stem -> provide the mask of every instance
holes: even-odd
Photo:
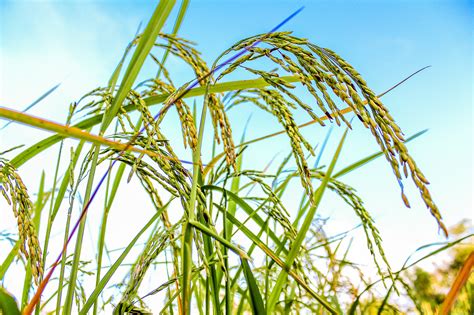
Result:
[[[193,172],[192,185],[188,210],[188,219],[183,227],[184,232],[183,247],[183,280],[182,289],[183,310],[185,315],[189,315],[190,313],[191,291],[190,293],[191,285],[192,257],[192,250],[193,234],[192,227],[189,223],[189,221],[194,221],[197,191],[197,185],[199,176],[201,171],[200,164],[200,157],[207,110],[207,97],[205,97],[201,115],[197,145],[193,153]]]

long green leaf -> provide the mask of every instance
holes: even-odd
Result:
[[[2,287],[0,287],[0,314],[11,315],[20,315],[20,312],[17,304],[14,297]]]
[[[31,104],[25,108],[22,112],[26,112],[30,109],[34,107],[36,105],[53,92],[60,86],[60,83],[59,83],[49,90],[47,91],[37,99]],[[5,128],[9,125],[14,121],[9,121],[2,127],[1,126],[0,130],[6,129]]]
[[[140,237],[160,216],[162,213],[168,206],[170,202],[169,202],[159,210],[155,214],[136,235],[128,245],[119,257],[110,268],[101,280],[89,297],[80,312],[80,314],[87,314],[90,308],[95,302],[110,279],[114,274]]]
[[[253,314],[258,315],[266,313],[262,297],[255,278],[249,265],[248,261],[244,259],[241,259],[241,263],[243,268],[243,272],[247,282],[250,296],[250,300],[252,305]]]
[[[247,227],[243,224],[237,219],[230,214],[228,214],[227,219],[231,221],[235,226],[241,230],[243,234],[247,237],[255,244],[273,261],[284,270],[305,290],[314,298],[323,305],[323,307],[333,314],[338,314],[334,309],[323,297],[319,295],[302,279],[289,267],[285,263],[277,254],[273,251],[258,237]]]
[[[200,188],[204,191],[209,190],[218,191],[227,195],[227,197],[233,201],[252,218],[252,220],[256,223],[261,227],[265,226],[265,222],[247,202],[232,192],[221,187],[213,185],[205,185]],[[269,230],[268,234],[273,241],[278,245],[281,245],[280,240],[272,230]],[[234,215],[231,213],[232,217]],[[286,249],[285,252],[286,254]]]
[[[52,121],[16,111],[8,108],[0,107],[0,117],[6,118],[26,125],[35,127],[44,130],[54,132],[60,135],[64,138],[73,138],[87,141],[94,144],[103,145],[122,151],[125,150],[133,151],[153,156],[157,156],[157,154],[147,150],[143,150],[124,143],[110,140],[101,136],[95,135],[75,127],[60,124]]]
[[[79,271],[79,265],[82,248],[83,237],[85,229],[86,212],[78,222],[79,224],[78,228],[76,231],[76,241],[70,274],[69,277],[69,284],[64,303],[63,313],[68,314],[72,313],[72,307],[75,293],[76,293],[75,287]],[[100,148],[97,144],[91,148],[92,157],[86,186],[84,196],[84,200],[89,201],[92,195],[93,185]],[[66,251],[68,243],[66,238],[65,238],[66,242],[63,251]],[[62,262],[65,262],[66,256],[65,254],[62,258]],[[88,203],[86,203],[82,211],[88,207]],[[68,221],[70,220],[70,216],[68,216]],[[65,237],[68,236],[65,232]]]
[[[128,44],[123,54],[121,59],[115,69],[109,80],[108,85],[109,88],[112,92],[115,87],[117,83],[120,73],[124,64],[126,58],[129,53],[134,45],[134,43],[137,37],[139,30],[140,32],[141,23],[140,23],[137,29],[137,31],[135,35],[133,40]]]
[[[172,35],[176,35],[179,29],[184,18],[186,12],[189,5],[189,0],[183,0],[180,7],[177,18],[176,18],[174,26],[172,31]],[[165,63],[169,54],[169,47],[165,52],[160,63],[161,65],[156,77],[159,78],[160,75],[163,69]]]
[[[4,277],[7,271],[11,265],[15,258],[18,254],[20,248],[21,242],[19,241],[17,241],[3,262],[0,267],[0,279],[4,279]]]
[[[334,173],[333,178],[337,178],[342,176],[348,173],[353,171],[358,168],[362,166],[383,155],[383,152],[380,151],[378,152],[370,155],[344,168],[335,174]],[[404,142],[406,143],[411,141],[422,135],[428,131],[428,129],[425,129],[407,138]]]
[[[224,238],[213,231],[204,225],[199,222],[195,221],[189,221],[190,224],[202,232],[212,237],[221,243],[225,246],[233,251],[242,258],[246,259],[250,259],[244,251],[228,241]]]
[[[105,206],[102,218],[99,232],[97,261],[96,282],[96,286],[98,286],[100,282],[103,252],[105,244],[105,236],[107,224],[108,215],[114,200],[124,172],[126,164],[122,163],[119,167],[117,172],[111,189],[110,194]],[[95,303],[94,306],[93,313],[97,314],[98,303]],[[109,180],[111,175],[109,174]]]
[[[68,135],[56,134],[40,141],[31,146],[20,153],[11,160],[11,164],[18,168],[36,155],[57,143],[63,139],[68,137]],[[216,84],[209,87],[209,93],[215,93],[253,88],[261,88],[266,87],[270,84],[260,78],[261,79],[247,80],[241,80]],[[87,129],[101,123],[104,115],[100,114],[86,119],[72,126],[79,129]],[[144,100],[147,106],[152,106],[160,104],[166,100],[171,94],[162,94],[156,96],[145,98]],[[192,89],[182,97],[186,98],[204,95],[205,91],[205,87],[198,87]],[[298,78],[295,76],[287,76],[280,78],[288,82],[297,82]],[[129,105],[124,107],[125,112],[130,112],[136,110],[135,105]]]
[[[312,204],[298,233],[295,239],[291,245],[291,249],[286,259],[286,263],[287,269],[291,267],[301,249],[301,246],[311,225],[317,209],[322,199],[323,195],[341,151],[348,129],[346,129],[337,148],[329,167],[319,187],[312,197]],[[274,286],[267,305],[267,312],[271,315],[280,296],[282,290],[287,278],[287,272],[284,268],[280,273]]]
[[[175,3],[175,0],[161,0],[155,10],[140,39],[137,47],[133,55],[125,73],[123,79],[111,106],[107,112],[101,127],[101,133],[105,131],[116,115],[129,92],[139,73],[146,58],[150,52],[155,42],[157,37],[169,15]]]

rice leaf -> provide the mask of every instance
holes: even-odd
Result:
[[[152,217],[145,225],[136,235],[127,246],[119,257],[109,269],[89,297],[79,313],[80,314],[88,314],[89,309],[95,302],[98,298],[103,289],[107,284],[110,279],[114,274],[140,237],[160,216],[162,213],[168,206],[170,202],[168,202],[163,208],[156,212]]]
[[[68,135],[58,133],[58,134],[51,136],[40,141],[31,146],[20,153],[11,160],[11,164],[17,168],[19,167],[35,156],[63,139],[68,137]],[[215,93],[252,88],[261,88],[270,85],[267,82],[260,78],[261,79],[247,80],[241,80],[216,84],[209,87],[209,93]],[[104,115],[100,114],[84,120],[72,126],[73,127],[83,130],[90,128],[101,123]],[[144,100],[147,106],[157,105],[163,103],[171,94],[163,94],[146,98]],[[205,94],[205,87],[198,87],[190,90],[188,93],[184,95],[184,98],[199,96]],[[288,82],[297,82],[299,79],[295,76],[282,77],[282,79]],[[133,105],[129,105],[124,107],[124,109],[127,113],[138,109]],[[0,115],[2,113],[0,109]],[[6,115],[11,115],[7,113]]]
[[[300,229],[294,241],[291,245],[291,249],[286,259],[285,265],[286,265],[288,269],[292,266],[300,250],[301,245],[306,237],[307,233],[315,215],[320,202],[321,202],[325,189],[326,188],[342,148],[348,130],[347,128],[342,137],[327,171],[325,176],[316,192],[311,196],[312,200],[311,206]],[[267,308],[268,312],[273,312],[275,306],[278,301],[282,290],[287,278],[287,272],[284,268],[280,273],[268,301]]]
[[[22,314],[20,312],[17,304],[14,297],[7,291],[2,287],[0,287],[0,312],[1,314],[10,315],[18,315]]]
[[[73,138],[87,141],[94,144],[103,145],[122,151],[132,151],[154,156],[158,155],[154,152],[140,149],[128,144],[110,140],[100,136],[94,135],[88,132],[75,127],[64,125],[48,120],[2,107],[0,107],[0,117],[5,118],[44,130],[55,132],[65,138]]]
[[[62,83],[59,83],[49,90],[47,91],[31,104],[25,108],[22,112],[24,113],[31,109],[32,108],[57,89],[61,84]],[[14,121],[9,121],[11,122],[8,122],[3,126],[0,128],[0,130],[6,129],[5,128],[9,125]]]
[[[357,169],[383,155],[383,152],[380,151],[378,152],[370,155],[346,167],[345,167],[335,174],[334,174],[333,178],[337,178],[342,176]],[[428,131],[428,129],[425,129],[409,137],[405,140],[405,143],[409,142],[413,140],[422,135]]]
[[[101,129],[101,133],[105,131],[111,122],[116,116],[122,104],[130,90],[138,75],[146,58],[150,52],[155,42],[157,37],[169,15],[175,3],[175,0],[161,0],[157,6],[139,41],[138,45],[133,55],[125,73],[123,79],[111,106],[105,116]]]
[[[255,278],[249,265],[248,261],[245,259],[241,259],[241,263],[243,268],[243,272],[247,282],[250,296],[250,300],[252,305],[253,314],[257,315],[262,314],[266,314],[266,313],[262,297]]]

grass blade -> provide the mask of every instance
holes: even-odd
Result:
[[[165,206],[155,213],[153,216],[145,225],[136,235],[128,245],[126,248],[115,262],[109,269],[87,300],[80,312],[80,314],[87,314],[90,308],[95,302],[105,286],[121,264],[133,247],[143,233],[159,218],[161,214],[168,206],[170,202],[168,202]]]
[[[383,155],[383,152],[380,151],[380,152],[372,154],[344,168],[338,172],[334,175],[333,174],[333,178],[337,178],[342,176],[350,172],[351,172],[360,167]],[[425,129],[409,137],[405,140],[405,143],[415,139],[428,131],[428,129]]]
[[[296,258],[312,222],[322,198],[340,153],[348,131],[348,129],[346,129],[338,146],[324,178],[321,183],[321,184],[312,197],[312,204],[302,225],[294,241],[291,246],[291,249],[286,259],[285,265],[290,268]],[[287,272],[284,268],[278,277],[278,278],[270,296],[267,306],[267,311],[271,314],[279,298],[279,297],[287,278]]]
[[[59,133],[44,139],[36,143],[23,151],[11,160],[11,164],[18,168],[36,155],[69,136],[68,134]],[[262,79],[255,79],[253,80],[241,80],[216,84],[209,87],[209,93],[215,93],[252,88],[262,88],[270,85]],[[86,119],[72,126],[79,129],[87,129],[100,124],[103,118],[103,114],[100,114]],[[161,95],[145,98],[144,100],[148,106],[152,106],[160,104],[166,100],[171,94],[161,94]],[[189,90],[183,97],[185,98],[205,95],[205,87],[199,87]],[[295,76],[288,76],[280,78],[288,82],[297,82],[298,78]],[[135,105],[129,105],[124,107],[125,112],[130,112],[136,110]],[[4,115],[10,115],[8,112]]]
[[[64,137],[73,138],[86,141],[94,144],[103,145],[122,151],[123,150],[127,150],[141,153],[153,156],[157,156],[157,154],[147,150],[143,150],[124,143],[113,141],[100,136],[94,135],[88,132],[75,127],[60,124],[55,122],[16,111],[8,108],[0,107],[0,117],[5,118],[44,130],[55,132]]]
[[[191,225],[199,230],[215,239],[225,246],[244,259],[249,259],[248,255],[242,250],[228,241],[224,238],[204,225],[199,222],[195,221],[189,221],[190,225]]]
[[[314,292],[306,282],[302,279],[290,268],[286,266],[284,261],[261,240],[261,238],[257,237],[251,230],[230,214],[226,217],[237,227],[241,230],[246,237],[247,237],[265,253],[270,259],[284,270],[305,290],[322,305],[326,309],[332,314],[337,314],[333,307],[321,296]],[[268,315],[268,308],[267,313]]]
[[[0,313],[7,315],[20,315],[20,312],[17,304],[14,297],[4,289],[5,288],[0,287]]]
[[[250,296],[250,300],[252,305],[253,314],[257,315],[266,313],[262,297],[254,276],[247,260],[245,259],[241,259],[243,270],[244,275],[247,281]]]
[[[205,185],[200,188],[204,191],[209,190],[218,191],[227,195],[227,197],[233,201],[243,210],[262,228],[265,226],[265,222],[247,202],[232,192],[221,187],[212,185]],[[270,237],[277,245],[282,246],[279,239],[273,231],[269,229],[268,233]],[[231,212],[230,215],[235,216]],[[236,223],[230,222],[234,225]]]
[[[44,99],[57,89],[61,84],[62,83],[59,83],[49,90],[42,95],[36,100],[31,104],[25,108],[22,112],[24,113],[26,112]],[[5,128],[9,125],[14,121],[9,121],[11,122],[7,122],[2,128],[1,126],[0,130],[6,129]]]
[[[4,261],[0,266],[0,279],[4,279],[5,275],[7,271],[11,265],[15,258],[18,254],[20,247],[20,241],[17,241],[13,247],[10,252],[7,256]]]
[[[161,0],[155,10],[140,39],[137,47],[133,55],[125,73],[122,82],[110,108],[104,117],[103,123],[101,127],[101,133],[105,131],[115,117],[122,104],[136,79],[146,58],[150,52],[155,42],[157,37],[169,15],[175,3],[175,0]]]
[[[184,18],[186,12],[189,5],[189,0],[183,0],[180,7],[177,18],[176,18],[174,26],[172,31],[172,35],[176,35],[179,29]],[[160,63],[161,65],[156,77],[159,78],[160,75],[162,71],[164,65],[169,54],[169,49],[167,49],[164,54]]]
[[[108,86],[112,91],[116,85],[121,71],[126,58],[128,54],[134,45],[134,41],[137,37],[141,27],[141,22],[138,27],[133,41],[128,44],[121,59],[118,64],[113,73],[110,79],[109,78]]]
[[[107,218],[120,183],[125,169],[125,164],[121,164],[118,169],[111,189],[110,195],[106,203],[104,210],[100,227],[98,245],[96,281],[96,287],[99,285],[101,277],[102,257],[105,244],[105,236],[107,224]],[[97,315],[97,303],[95,303],[93,313]]]

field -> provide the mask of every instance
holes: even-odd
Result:
[[[417,88],[405,97],[402,88],[430,76],[430,64],[399,71],[389,85],[377,92],[357,67],[352,65],[350,49],[322,48],[313,35],[288,31],[310,8],[292,7],[272,23],[259,21],[265,31],[240,36],[223,50],[207,52],[181,31],[202,3],[194,7],[189,1],[161,0],[149,7],[146,18],[114,60],[103,60],[111,72],[104,81],[88,76],[89,92],[74,87],[74,99],[48,113],[36,112],[61,92],[62,83],[48,85],[27,107],[1,104],[0,190],[3,194],[0,229],[0,314],[413,314],[472,314],[474,305],[472,204],[470,200],[472,160],[472,135],[457,126],[447,138],[430,138],[429,122],[458,115],[472,128],[468,103],[453,111],[396,108],[391,93],[398,93],[398,102],[429,98]],[[456,83],[446,83],[443,97],[455,100]],[[459,99],[466,103],[470,83],[467,78],[463,92]],[[223,17],[212,11],[211,26]],[[5,3],[1,11],[15,12]],[[408,132],[400,122],[411,122]],[[336,32],[323,26],[318,32]],[[446,209],[459,209],[446,217]],[[455,69],[470,69],[453,63]],[[127,3],[131,17],[133,4]]]

